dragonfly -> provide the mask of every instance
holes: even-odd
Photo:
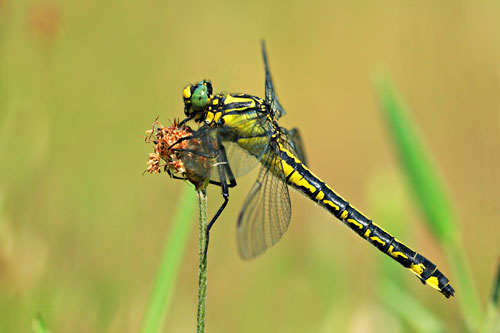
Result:
[[[248,94],[222,93],[214,94],[212,84],[208,79],[189,85],[183,90],[184,110],[186,117],[180,125],[192,120],[200,126],[191,136],[180,139],[180,141],[192,138],[209,138],[214,164],[214,169],[209,178],[210,183],[221,187],[223,202],[207,227],[207,249],[210,231],[229,201],[229,189],[236,186],[236,178],[244,174],[260,163],[261,167],[258,176],[245,201],[237,219],[237,240],[240,256],[244,259],[250,259],[258,256],[279,241],[289,226],[291,215],[291,206],[288,187],[292,187],[322,207],[379,250],[415,274],[421,282],[439,291],[446,297],[454,296],[454,290],[448,278],[428,259],[401,242],[370,219],[336,192],[308,168],[299,131],[295,128],[290,130],[280,126],[278,120],[286,113],[276,94],[269,67],[265,44],[263,40],[261,44],[265,75],[265,99]]]

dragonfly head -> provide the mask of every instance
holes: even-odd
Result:
[[[212,97],[212,85],[210,81],[204,80],[196,84],[192,85],[191,84],[185,87],[183,92],[183,96],[185,107],[184,111],[186,116],[192,119],[199,120],[204,113],[206,109],[209,102]]]

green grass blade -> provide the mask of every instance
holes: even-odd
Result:
[[[47,327],[45,321],[43,317],[40,313],[37,313],[33,320],[32,326],[33,330],[34,333],[51,333],[51,332]]]
[[[499,302],[500,282],[500,257],[497,266],[496,278],[495,278],[492,290],[491,302],[495,307],[498,306]]]
[[[406,108],[397,97],[391,86],[389,79],[382,79],[377,82],[378,93],[384,109],[386,118],[395,142],[397,149],[411,186],[424,213],[429,227],[440,240],[448,243],[458,237],[459,230],[456,215],[453,209],[443,183],[435,169],[431,158],[424,146],[417,129],[412,120]]]
[[[477,294],[463,248],[461,244],[460,233],[457,216],[445,187],[444,183],[435,168],[432,158],[425,148],[417,129],[407,109],[398,97],[393,88],[389,78],[382,76],[376,80],[375,85],[396,147],[405,172],[409,180],[410,186],[415,195],[416,201],[420,206],[428,226],[441,243],[445,250],[448,257],[457,289],[457,294],[464,317],[470,329],[476,331],[482,326],[483,316]]]
[[[377,293],[382,302],[392,311],[414,328],[417,332],[445,332],[445,326],[442,321],[413,297],[409,296],[405,291],[393,284],[385,283]]]
[[[143,319],[140,332],[145,333],[155,333],[161,331],[164,321],[166,315],[172,299],[172,293],[176,277],[180,266],[180,262],[183,256],[189,234],[192,228],[192,220],[195,210],[195,202],[192,187],[185,187],[180,197],[177,211],[173,220],[174,223],[168,237],[162,259]]]
[[[486,322],[484,332],[500,332],[500,312],[498,308],[499,303],[500,281],[500,257],[497,266],[496,277],[494,278],[492,289],[490,301],[488,307],[486,318]]]

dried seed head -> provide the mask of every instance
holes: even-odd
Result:
[[[210,172],[214,162],[212,158],[207,158],[207,147],[201,142],[205,141],[197,137],[190,127],[185,125],[179,126],[177,120],[174,120],[171,125],[166,127],[156,120],[153,125],[153,129],[146,131],[146,143],[153,143],[154,149],[154,153],[148,154],[147,169],[144,171],[153,174],[161,173],[162,169],[170,175],[186,179],[192,182],[195,186],[199,187],[206,184],[210,177]],[[160,163],[164,160],[165,164]]]

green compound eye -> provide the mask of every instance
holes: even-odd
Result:
[[[204,85],[199,85],[194,91],[191,98],[192,107],[197,111],[202,111],[206,108],[208,100],[208,90],[206,86]]]

